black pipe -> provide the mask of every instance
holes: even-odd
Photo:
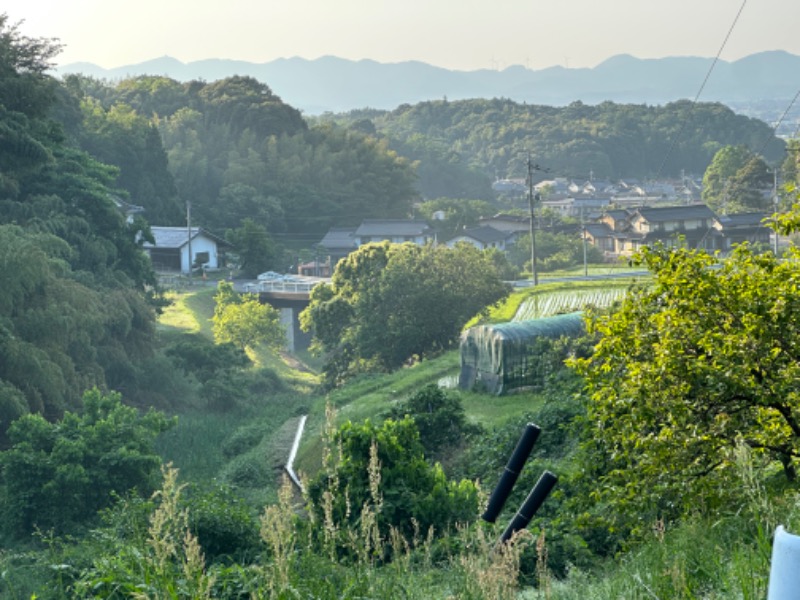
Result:
[[[546,470],[539,479],[519,510],[513,518],[500,538],[500,544],[504,543],[510,539],[514,533],[527,527],[530,522],[556,484],[558,479],[556,475]]]
[[[515,483],[537,440],[541,430],[538,426],[532,423],[528,423],[523,432],[514,451],[511,456],[499,481],[490,498],[485,511],[482,516],[483,520],[493,523],[501,511]]]

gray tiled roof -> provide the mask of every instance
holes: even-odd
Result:
[[[331,228],[319,243],[320,246],[329,249],[346,249],[355,248],[354,235],[356,231],[356,228],[349,227],[351,228]]]
[[[668,221],[717,218],[715,213],[704,204],[693,205],[666,207],[641,207],[635,210],[649,222]]]
[[[763,220],[765,219],[766,215],[762,212],[756,212],[752,213],[745,213],[722,215],[718,218],[724,229],[726,227],[753,227],[764,226]]]
[[[481,226],[459,232],[453,239],[461,237],[469,237],[483,244],[488,244],[508,239],[511,233],[507,232],[501,231],[489,226]]]
[[[155,240],[155,245],[145,241],[143,245],[146,248],[158,247],[156,248],[180,248],[187,244],[189,239],[188,231],[186,227],[169,227],[151,226],[150,228]],[[192,235],[192,239],[202,235],[224,246],[230,245],[220,238],[198,227],[191,228]]]
[[[407,220],[364,220],[360,226],[355,231],[355,237],[383,236],[395,237],[393,236],[415,236],[424,235],[430,232],[430,228],[425,221]]]

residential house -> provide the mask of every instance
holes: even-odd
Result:
[[[512,232],[502,231],[489,226],[480,226],[464,230],[457,235],[446,242],[447,247],[453,247],[460,242],[465,242],[471,244],[480,250],[484,250],[490,248],[496,248],[502,251],[506,251],[509,241],[513,236]]]
[[[144,213],[145,209],[144,207],[132,204],[125,201],[115,195],[111,195],[110,197],[116,207],[124,216],[127,223],[132,223],[134,219],[135,215]]]
[[[629,255],[643,247],[660,242],[668,246],[683,243],[692,248],[718,249],[722,248],[722,236],[717,217],[706,205],[697,205],[662,207],[642,207],[626,210],[622,209],[606,211],[598,223],[587,226],[587,240],[611,255]]]
[[[735,245],[745,242],[769,246],[771,243],[773,231],[765,223],[766,213],[758,212],[726,215],[719,216],[716,224],[721,236],[720,249],[724,251],[731,250]]]
[[[337,263],[362,245],[373,242],[389,241],[393,243],[409,242],[422,245],[435,239],[435,233],[425,221],[388,219],[388,220],[373,219],[363,221],[359,227],[332,227],[317,245],[319,259],[302,267],[310,274],[320,275],[326,272],[332,273]]]
[[[591,214],[595,213],[607,207],[611,202],[611,197],[571,197],[563,199],[547,199],[542,202],[542,207],[552,210],[560,215],[565,217],[586,218]]]
[[[434,240],[434,232],[425,221],[417,220],[390,220],[370,219],[364,221],[354,232],[353,237],[357,246],[373,242],[388,241],[394,243],[410,242],[419,245],[423,245],[429,241]]]
[[[529,233],[530,227],[530,218],[526,216],[512,215],[504,213],[499,213],[491,217],[481,217],[478,221],[478,226],[488,226],[498,230],[510,233],[515,237],[524,234]]]
[[[334,227],[329,230],[318,244],[317,247],[319,254],[325,256],[324,263],[328,265],[329,272],[331,272],[337,263],[358,248],[354,235],[356,231],[356,227]]]
[[[189,273],[190,269],[200,266],[207,269],[216,269],[222,267],[224,262],[221,258],[221,252],[230,245],[222,239],[200,228],[193,227],[190,232],[187,227],[165,227],[151,226],[151,231],[156,243],[144,242],[143,247],[149,255],[155,270],[160,271],[174,271],[184,273]]]

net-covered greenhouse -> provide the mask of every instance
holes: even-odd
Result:
[[[515,389],[530,387],[542,377],[539,366],[540,343],[543,338],[554,339],[564,336],[574,337],[583,334],[585,329],[583,313],[577,312],[538,319],[474,327],[463,333],[460,346],[461,368],[458,385],[463,389],[472,389],[477,385],[492,393],[499,395]]]

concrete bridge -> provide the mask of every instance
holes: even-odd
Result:
[[[301,331],[299,323],[299,313],[310,304],[310,294],[313,287],[320,283],[329,282],[330,278],[324,278],[294,275],[287,275],[279,277],[243,282],[237,282],[234,287],[237,291],[258,294],[260,302],[269,304],[280,311],[282,324],[286,327],[287,341],[287,349],[292,352],[308,349],[311,341],[311,334]]]

